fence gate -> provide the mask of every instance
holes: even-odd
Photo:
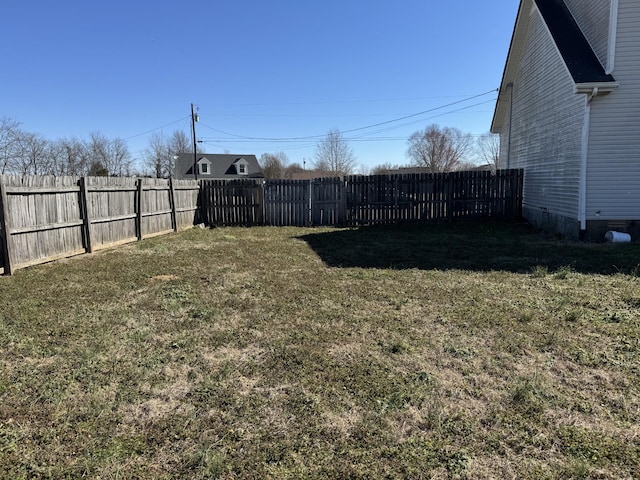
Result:
[[[344,182],[338,177],[334,178],[321,178],[310,181],[311,226],[329,226],[344,225],[346,222],[346,192]]]
[[[264,221],[266,225],[279,226],[305,226],[310,224],[310,198],[309,193],[310,189],[310,185],[309,181],[301,180],[270,180],[264,184]]]
[[[207,180],[201,182],[200,201],[200,208],[202,212],[202,219],[207,225],[226,226],[242,225],[247,226],[259,225],[263,224],[262,211],[262,187],[260,183],[250,179],[242,180]]]

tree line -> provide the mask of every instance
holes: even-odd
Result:
[[[366,173],[375,174],[386,174],[403,167],[423,167],[427,173],[441,173],[478,167],[480,165],[495,171],[499,167],[499,137],[489,133],[482,135],[476,139],[472,135],[455,128],[433,124],[415,132],[408,139],[407,156],[410,162],[404,165],[387,163],[376,166]],[[339,130],[330,130],[325,137],[316,146],[311,166],[313,171],[319,175],[341,176],[356,173],[357,159],[348,142]],[[289,163],[286,153],[266,153],[261,156],[260,163],[266,178],[291,178],[303,168],[297,163]]]
[[[0,174],[75,176],[90,175],[94,176],[111,175],[126,176],[132,174],[133,162],[125,141],[119,138],[111,139],[99,132],[92,132],[86,139],[70,138],[63,138],[51,141],[39,134],[25,131],[17,121],[3,116],[0,120]]]
[[[176,156],[180,153],[190,153],[194,150],[188,137],[183,131],[177,130],[169,136],[159,133],[152,134],[147,147],[141,156],[142,163],[136,162],[129,151],[126,141],[120,138],[110,138],[98,131],[91,132],[86,138],[62,138],[54,140],[47,139],[41,135],[23,130],[19,121],[3,116],[0,120],[0,174],[72,176],[126,176],[145,175],[166,178],[173,175]]]
[[[144,175],[165,179],[174,175],[175,161],[179,153],[193,153],[193,144],[183,131],[177,130],[168,136],[161,132],[152,134],[141,157],[142,162],[136,164],[125,141],[120,138],[109,138],[96,130],[83,139],[74,137],[49,140],[36,133],[25,131],[19,122],[3,116],[0,120],[0,174],[75,176],[121,176]],[[443,127],[433,124],[412,134],[407,140],[407,157],[410,161],[405,165],[386,163],[366,170],[358,166],[356,156],[345,138],[339,130],[331,130],[316,145],[310,168],[318,175],[339,176],[357,173],[384,174],[402,167],[412,166],[423,167],[427,172],[434,173],[468,169],[477,166],[479,162],[494,170],[499,168],[499,141],[497,136],[490,134],[483,135],[477,139],[455,128]],[[266,178],[291,178],[306,169],[298,163],[291,163],[284,152],[261,154],[260,163]]]

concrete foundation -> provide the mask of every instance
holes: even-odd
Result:
[[[605,233],[610,230],[631,234],[631,242],[640,241],[640,220],[587,220],[585,232],[580,230],[580,223],[577,219],[557,214],[551,213],[543,209],[523,206],[523,217],[535,227],[549,233],[557,234],[565,238],[573,240],[579,240],[596,243],[605,241]]]

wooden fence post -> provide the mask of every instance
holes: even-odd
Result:
[[[143,239],[142,224],[142,203],[143,188],[142,179],[138,178],[136,182],[137,192],[136,198],[135,200],[136,204],[135,208],[136,212],[136,223],[137,237],[139,241]]]
[[[4,178],[0,183],[0,191],[2,206],[1,212],[2,232],[1,240],[2,242],[2,250],[4,258],[4,271],[5,275],[12,275],[13,271],[13,266],[11,242],[10,219],[8,209],[8,202]]]
[[[89,218],[88,209],[89,211],[88,204],[87,177],[82,177],[79,179],[80,193],[80,208],[83,224],[83,235],[85,243],[85,249],[88,254],[93,252],[90,227],[91,223]]]
[[[209,227],[213,226],[211,225],[211,219],[208,215],[206,208],[208,208],[204,201],[204,189],[206,184],[202,179],[196,181],[198,188],[198,193],[196,199],[196,212],[194,222],[196,225],[204,223]]]
[[[348,181],[348,177],[344,176],[339,184],[339,190],[341,197],[341,201],[339,207],[339,212],[340,226],[344,226],[348,225],[350,214],[349,216],[348,197],[348,186],[347,188]]]
[[[314,226],[313,206],[314,183],[314,179],[309,179],[307,186],[308,190],[308,195],[307,220],[304,225]]]
[[[444,173],[445,177],[445,191],[447,215],[447,220],[450,221],[453,219],[453,209],[454,205],[453,196],[453,181],[452,172]]]
[[[172,229],[176,232],[178,231],[177,218],[176,208],[175,195],[175,191],[172,176],[169,179],[169,198],[171,211],[171,215]]]
[[[259,181],[259,187],[257,190],[257,201],[260,208],[257,208],[258,220],[258,225],[264,225],[264,219],[266,218],[265,209],[265,180]]]

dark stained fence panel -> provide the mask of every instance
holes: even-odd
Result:
[[[344,182],[338,177],[334,178],[325,178],[315,179],[310,181],[310,199],[311,225],[316,226],[337,226],[346,224],[346,192]]]
[[[253,183],[248,187],[228,181],[208,181],[202,183],[201,202],[203,221],[209,225],[255,225],[260,224],[277,226],[390,224],[490,217],[515,218],[521,215],[523,170],[500,170],[494,173],[487,171],[453,172],[449,173],[358,176],[304,180],[268,180],[263,183]]]
[[[264,183],[264,215],[265,225],[280,226],[305,226],[310,224],[310,191],[311,185],[309,181],[305,180],[283,180],[271,180]]]
[[[243,180],[207,180],[201,182],[201,202],[202,216],[204,223],[210,226],[233,226],[237,225],[246,226],[263,225],[262,206],[262,189],[261,182],[241,179]]]

